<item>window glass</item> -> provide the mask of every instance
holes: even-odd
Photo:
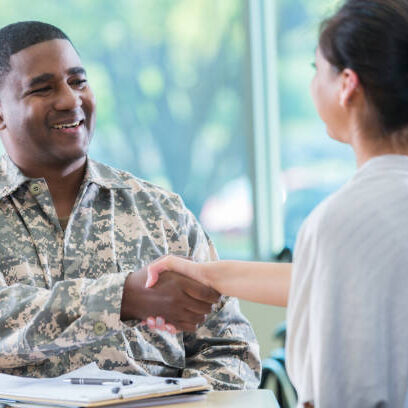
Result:
[[[88,0],[42,0],[34,3],[30,0],[0,0],[1,13],[0,22],[1,26],[20,20],[38,20],[54,24],[63,29],[71,38],[81,55],[98,102],[97,128],[90,152],[93,158],[122,169],[180,194],[187,205],[200,220],[215,242],[221,257],[250,257],[252,253],[251,240],[252,212],[251,186],[248,175],[246,130],[248,117],[245,102],[247,54],[245,28],[245,0],[120,0],[110,1]]]
[[[57,25],[71,37],[82,57],[98,102],[97,128],[90,152],[93,158],[122,169],[180,194],[214,240],[221,256],[227,258],[251,258],[255,254],[252,245],[253,203],[248,165],[248,139],[251,111],[249,89],[249,56],[246,40],[246,0],[118,0],[114,1],[80,0],[43,0],[34,4],[31,0],[0,0],[0,26],[21,20],[38,20]],[[284,192],[284,216],[285,244],[292,249],[301,222],[319,202],[342,185],[354,171],[355,166],[351,149],[330,139],[315,111],[309,92],[319,20],[331,11],[323,0],[278,0],[277,4],[279,88],[281,157]]]
[[[285,188],[284,196],[285,222],[285,240],[288,247],[293,248],[296,235],[302,222],[315,206],[349,179],[355,169],[355,164],[351,148],[330,139],[327,135],[324,125],[316,113],[309,91],[309,86],[314,73],[312,65],[318,37],[318,27],[320,19],[329,14],[333,10],[328,8],[327,2],[320,0],[278,0],[278,42],[279,64],[279,95],[281,130],[281,156],[283,184]]]

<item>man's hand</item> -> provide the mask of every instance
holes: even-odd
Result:
[[[146,278],[146,267],[139,271],[130,274],[125,282],[122,300],[121,316],[121,320],[139,319],[144,320],[151,316],[160,316],[168,323],[174,325],[177,329],[185,331],[195,331],[198,325],[204,321],[207,314],[211,313],[211,306],[219,301],[220,294],[213,290],[191,279],[176,273],[167,271],[162,273],[158,282],[153,288],[145,288]]]

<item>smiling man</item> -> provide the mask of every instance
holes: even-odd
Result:
[[[179,275],[166,273],[160,283],[152,289],[145,289],[145,274],[142,267],[161,255],[172,253],[203,261],[216,259],[215,249],[195,219],[177,196],[126,173],[95,162],[87,157],[88,146],[93,134],[95,118],[95,100],[80,59],[70,40],[56,27],[38,22],[20,22],[0,29],[0,136],[7,152],[0,162],[0,372],[30,376],[56,376],[94,361],[102,368],[144,375],[180,376],[205,375],[215,389],[256,388],[259,380],[259,362],[258,347],[248,321],[240,314],[236,299],[221,298],[212,290]],[[150,331],[141,321],[150,315],[163,316],[168,322],[184,328],[185,332],[174,334]]]

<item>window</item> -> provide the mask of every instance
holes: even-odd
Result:
[[[2,0],[1,26],[20,20],[36,19],[54,24],[63,29],[71,38],[81,55],[98,102],[97,127],[90,153],[93,158],[125,170],[180,194],[187,205],[200,220],[215,242],[221,257],[251,257],[252,199],[247,157],[248,112],[247,99],[247,48],[245,20],[245,0],[120,0],[105,2],[86,0],[73,0],[61,2],[43,0],[34,6],[31,1]]]
[[[284,217],[285,245],[292,248],[299,228],[304,219],[317,204],[347,181],[355,170],[354,156],[350,147],[332,140],[327,136],[324,125],[318,117],[309,92],[309,85],[315,71],[311,64],[314,60],[314,53],[318,37],[318,27],[320,20],[331,12],[326,2],[319,0],[278,0],[278,29],[279,81],[280,133],[283,195],[284,199]]]
[[[1,0],[0,26],[21,20],[38,20],[57,25],[71,37],[82,57],[98,102],[97,127],[90,153],[93,158],[125,170],[180,194],[214,240],[221,257],[268,260],[285,246],[292,248],[300,225],[309,212],[325,197],[344,183],[354,170],[353,156],[349,148],[329,139],[314,109],[309,93],[318,22],[328,10],[324,0],[123,0],[101,2],[96,0],[43,0],[33,5],[32,0]]]
[[[316,113],[309,91],[309,85],[314,73],[312,66],[318,35],[319,21],[330,11],[322,0],[261,0],[249,2],[253,97],[254,149],[256,228],[257,258],[267,260],[276,255],[285,247],[293,249],[297,233],[303,221],[316,205],[338,188],[354,173],[355,165],[351,148],[330,139],[327,135],[323,124]]]

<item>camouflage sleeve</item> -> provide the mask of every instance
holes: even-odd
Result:
[[[247,319],[241,314],[238,302],[236,298],[223,297],[219,304],[215,308],[206,321],[195,333],[189,333],[184,335],[186,359],[186,367],[183,371],[183,377],[188,377],[200,374],[205,376],[215,390],[256,389],[260,381],[260,365],[259,346],[256,340],[255,335]],[[202,262],[216,260],[217,256],[214,246],[191,214],[189,240],[191,251],[190,255],[195,261]]]
[[[55,284],[52,289],[40,288],[22,284],[7,286],[5,278],[0,272],[0,369],[19,367],[45,360],[49,357],[55,355],[79,348],[111,335],[115,331],[120,330],[124,327],[120,319],[120,312],[124,281],[128,273],[106,274],[94,280],[84,278],[61,281]]]

